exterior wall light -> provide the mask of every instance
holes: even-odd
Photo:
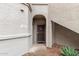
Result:
[[[24,10],[22,9],[19,10],[22,12],[24,12]]]

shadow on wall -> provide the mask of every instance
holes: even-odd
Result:
[[[75,32],[73,32],[73,31],[62,26],[56,23],[55,24],[55,39],[57,43],[63,45],[70,46],[74,48],[78,48],[79,46],[79,34]]]

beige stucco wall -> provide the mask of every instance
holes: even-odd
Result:
[[[21,4],[15,3],[17,4],[11,4],[5,3],[7,4],[3,3],[5,4],[0,4],[0,16],[1,14],[0,19],[0,29],[1,27],[0,31],[0,35],[10,35],[19,34],[23,33],[28,32],[28,25],[27,27],[28,23],[28,16],[29,18],[28,12],[29,10],[27,6]],[[22,9],[25,11],[23,12],[19,11]],[[16,29],[17,29],[17,30],[16,31]]]
[[[78,33],[79,33],[79,4],[77,3],[67,4],[69,3],[51,3],[53,4],[49,4],[49,19],[50,19],[55,22],[60,24]]]
[[[29,21],[30,23],[29,19],[30,21],[29,17],[30,19],[29,14],[30,14],[29,11],[28,7],[22,4],[18,3],[10,3],[12,4],[6,3],[1,3],[0,6],[0,57],[1,55],[5,56],[3,55],[8,56],[15,56],[22,55],[28,51],[32,46],[32,40],[30,34],[31,36],[31,31],[28,30],[30,29],[29,26],[30,28]],[[25,10],[23,11],[25,12],[21,12],[21,9]]]
[[[32,4],[32,18],[36,15],[42,15],[46,17],[47,20],[48,18],[48,3],[47,5],[45,4],[42,5],[38,3],[39,4]]]
[[[57,42],[58,43],[62,45],[67,45],[72,47],[77,48],[79,47],[79,33],[78,35],[79,31],[79,19],[78,21],[79,17],[79,4],[63,4],[65,3],[61,4],[63,3],[59,4],[55,3],[56,4],[49,4],[49,18],[50,20],[55,22],[59,24],[61,25],[59,25],[55,24],[55,32],[56,36],[55,34],[56,38],[55,36],[56,39],[55,39]],[[54,39],[52,39],[53,40],[54,42]]]

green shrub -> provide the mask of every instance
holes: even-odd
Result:
[[[78,56],[79,54],[79,52],[72,48],[68,47],[63,47],[61,50],[62,55],[65,56]]]

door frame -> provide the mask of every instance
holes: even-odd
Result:
[[[38,44],[37,41],[37,27],[38,23],[41,19],[41,18],[40,18],[37,20],[36,21],[39,21],[37,22],[35,22],[35,18],[36,17],[41,16],[39,17],[44,17],[42,19],[42,21],[44,21],[45,26],[46,27],[46,20],[45,16],[41,15],[35,15],[33,18],[33,44]],[[46,44],[46,28],[45,27],[45,44]],[[41,25],[40,23],[39,25]]]

